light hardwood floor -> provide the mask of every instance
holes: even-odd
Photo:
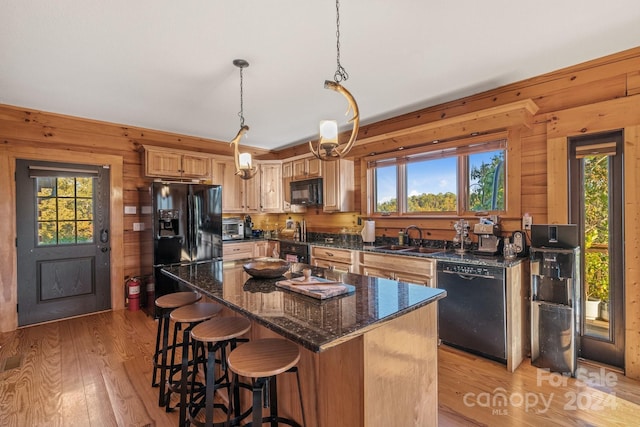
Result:
[[[167,413],[157,406],[157,389],[151,387],[151,354],[154,344],[156,323],[142,312],[114,311],[25,328],[0,335],[0,426],[177,426],[177,413]],[[580,365],[583,378],[565,378],[535,369],[526,359],[514,374],[508,373],[503,365],[442,346],[439,351],[439,425],[444,426],[623,426],[640,425],[640,382],[628,379],[619,373],[584,364]]]

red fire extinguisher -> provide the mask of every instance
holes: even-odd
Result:
[[[126,287],[128,302],[128,311],[136,311],[140,309],[140,301],[141,283],[140,279],[136,277],[133,277],[126,281]]]

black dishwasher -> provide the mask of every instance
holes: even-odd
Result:
[[[447,297],[439,302],[439,338],[445,344],[501,362],[506,363],[506,308],[505,268],[499,267],[451,262],[439,260],[437,264],[437,279],[438,287],[447,291]]]

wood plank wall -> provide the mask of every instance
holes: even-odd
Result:
[[[356,197],[358,204],[366,198],[364,175],[360,160],[373,151],[388,151],[399,144],[393,139],[385,139],[385,135],[420,125],[531,98],[539,108],[531,128],[522,130],[522,160],[521,181],[522,213],[530,212],[535,223],[546,223],[554,206],[549,206],[547,200],[548,177],[547,164],[547,115],[553,112],[621,98],[640,95],[640,47],[598,59],[457,100],[364,126],[360,130],[357,143],[350,154],[355,163]],[[143,177],[141,145],[145,144],[225,155],[229,155],[228,143],[200,138],[38,111],[18,106],[0,105],[0,166],[7,168],[18,148],[49,148],[85,153],[89,156],[100,154],[121,156],[123,160],[123,180],[122,197],[125,205],[137,205],[140,191],[148,181]],[[0,304],[0,332],[16,328],[15,303],[15,267],[10,260],[14,259],[15,224],[4,221],[0,223]],[[113,278],[113,282],[123,284],[126,277],[139,274],[137,262],[140,252],[138,235],[133,230],[133,222],[143,222],[137,215],[123,215],[124,257],[123,277]],[[397,235],[397,230],[413,223],[429,231],[431,238],[452,238],[451,220],[385,219],[378,222],[378,234]],[[353,227],[360,213],[332,214],[310,211],[304,216],[311,231],[337,231],[344,227]],[[269,153],[256,149],[251,150],[257,158],[282,159],[308,153],[308,146],[305,144]],[[10,197],[1,197],[0,213],[10,218],[15,206]],[[8,175],[0,173],[0,189],[13,188],[14,184]],[[506,231],[519,229],[519,220],[513,218],[503,225]],[[630,335],[640,342],[640,330],[633,330]],[[276,220],[284,224],[285,215],[277,215]],[[0,195],[5,196],[9,192],[0,190]],[[633,210],[637,217],[638,205]]]

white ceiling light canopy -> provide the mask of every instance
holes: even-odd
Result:
[[[236,170],[235,174],[246,180],[254,177],[257,172],[257,167],[252,165],[251,153],[239,153],[239,144],[242,137],[249,129],[249,126],[245,125],[243,111],[243,69],[249,66],[249,64],[246,60],[240,59],[233,60],[233,65],[240,69],[240,111],[238,114],[240,118],[240,129],[230,143],[234,145],[234,158]]]
[[[347,99],[348,104],[347,115],[351,110],[354,116],[348,121],[354,125],[349,140],[342,149],[338,149],[339,145],[338,136],[338,126],[336,120],[321,120],[320,125],[319,139],[316,149],[310,141],[309,144],[310,150],[319,160],[329,161],[338,159],[344,156],[350,151],[354,144],[356,139],[359,127],[359,111],[357,103],[352,95],[340,82],[348,80],[348,74],[342,66],[340,62],[340,27],[339,0],[336,0],[336,34],[337,40],[336,44],[337,56],[337,69],[334,75],[334,81],[325,80],[324,88],[333,90],[341,94]]]

